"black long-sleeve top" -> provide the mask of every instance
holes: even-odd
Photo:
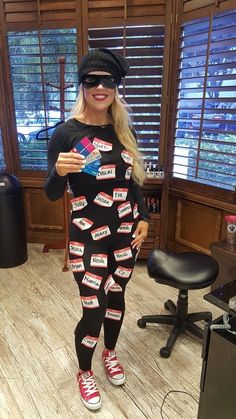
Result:
[[[149,216],[144,203],[141,187],[130,178],[126,172],[131,166],[130,162],[126,159],[126,155],[124,147],[120,142],[115,133],[112,125],[99,126],[84,124],[75,119],[69,119],[68,121],[61,124],[57,127],[53,133],[49,144],[48,153],[48,165],[47,176],[45,182],[45,190],[47,197],[51,200],[56,200],[62,197],[69,182],[69,184],[74,196],[95,194],[100,191],[101,187],[108,193],[111,193],[111,189],[118,188],[127,188],[134,201],[138,206],[139,220],[149,221]],[[59,176],[56,170],[55,165],[60,152],[69,152],[84,137],[88,137],[91,142],[99,140],[101,144],[105,143],[105,150],[102,146],[99,150],[102,156],[100,163],[102,167],[106,167],[115,166],[115,177],[100,180],[99,176],[94,176],[83,172],[77,173],[72,173],[65,176]]]

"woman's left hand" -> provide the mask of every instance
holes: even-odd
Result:
[[[136,248],[139,250],[143,241],[147,236],[148,232],[148,226],[149,226],[148,222],[142,220],[138,222],[136,229],[134,232],[133,237],[135,237],[133,241],[132,239],[131,245],[133,249]]]

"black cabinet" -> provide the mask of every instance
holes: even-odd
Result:
[[[236,336],[223,329],[211,330],[206,326],[204,339],[202,356],[203,360],[200,387],[201,390],[198,415],[198,419],[236,419]],[[231,318],[230,320],[232,329],[236,330],[236,318]],[[221,317],[213,321],[213,324],[222,324],[222,317]]]
[[[219,272],[218,276],[211,286],[211,290],[217,289],[219,287],[223,284],[227,283],[236,279],[236,245],[230,245],[232,246],[227,245],[226,239],[218,242],[212,243],[210,247],[212,256],[215,258],[219,265]]]

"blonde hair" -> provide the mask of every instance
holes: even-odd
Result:
[[[109,121],[113,124],[115,132],[121,143],[125,148],[133,157],[133,164],[132,177],[134,181],[140,185],[142,185],[145,179],[145,175],[143,166],[143,162],[141,154],[138,150],[137,143],[134,135],[132,131],[132,125],[130,113],[130,109],[125,101],[119,97],[119,93],[117,88],[116,88],[114,100],[108,110]],[[80,87],[78,96],[74,106],[68,119],[73,118],[79,120],[83,115],[86,105],[83,93],[83,89],[84,88]]]

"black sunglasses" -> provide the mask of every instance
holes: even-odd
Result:
[[[102,84],[103,87],[113,89],[117,86],[117,82],[116,81],[112,75],[90,75],[88,74],[83,76],[81,82],[84,88],[88,89],[91,88],[95,87],[101,84]]]

